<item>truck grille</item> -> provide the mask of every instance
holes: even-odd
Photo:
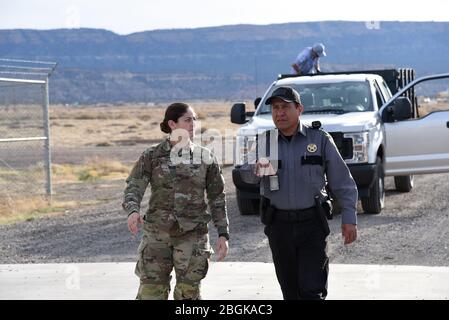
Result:
[[[343,137],[343,133],[339,132],[330,132],[329,134],[331,135],[343,159],[352,159],[353,157],[353,148],[352,139],[350,138],[345,138]]]

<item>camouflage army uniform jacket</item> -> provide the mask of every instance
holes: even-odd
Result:
[[[181,149],[172,146],[167,138],[166,140],[145,150],[135,164],[127,180],[127,186],[124,192],[124,201],[122,206],[128,215],[140,211],[140,204],[149,183],[151,187],[151,194],[149,202],[149,207],[145,215],[145,222],[157,224],[160,229],[169,231],[177,221],[181,232],[192,230],[201,225],[206,225],[212,219],[219,234],[229,233],[224,186],[224,179],[216,159],[209,149],[200,146],[191,142],[185,147]],[[209,211],[205,199],[205,191],[208,199]]]

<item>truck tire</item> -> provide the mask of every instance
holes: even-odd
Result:
[[[236,197],[239,210],[242,215],[246,215],[259,214],[259,205],[260,201],[255,199],[248,199],[242,198],[241,193],[237,188],[236,191]]]
[[[362,207],[365,213],[370,214],[379,214],[384,206],[385,200],[384,178],[384,174],[382,161],[380,157],[377,157],[376,166],[377,169],[375,175],[374,182],[370,189],[370,197],[361,197]]]
[[[397,191],[402,192],[409,192],[412,190],[414,183],[414,177],[413,175],[409,175],[407,176],[395,176],[394,179],[395,186]]]

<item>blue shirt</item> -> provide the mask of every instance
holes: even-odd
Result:
[[[300,52],[295,60],[295,64],[297,64],[301,70],[301,74],[303,74],[314,73],[316,69],[318,62],[319,57],[312,58],[313,52],[312,47],[307,47],[301,52]]]
[[[297,133],[289,141],[275,129],[270,131],[274,141],[278,140],[277,151],[270,146],[270,161],[274,167],[279,180],[279,191],[270,191],[269,177],[257,177],[254,173],[254,164],[244,164],[241,168],[241,176],[244,182],[252,184],[260,183],[260,194],[271,200],[271,204],[279,209],[290,210],[310,208],[314,206],[314,197],[321,194],[323,198],[326,194],[325,186],[326,182],[342,208],[342,224],[357,224],[356,210],[358,195],[356,184],[330,135],[321,130],[313,129],[299,122]],[[324,161],[323,165],[313,164],[303,164],[302,156],[306,157],[315,156],[321,157]],[[266,138],[260,137],[258,145],[264,142]],[[253,153],[249,162],[256,162]],[[261,154],[266,153],[262,150]]]

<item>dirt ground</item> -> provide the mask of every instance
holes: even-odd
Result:
[[[114,106],[110,105],[70,107],[54,106],[51,110],[50,115],[51,123],[52,145],[56,148],[63,146],[78,147],[103,146],[127,146],[141,144],[152,144],[164,137],[159,125],[163,118],[166,105],[130,104],[132,105]],[[219,101],[212,101],[208,102],[189,102],[198,115],[197,127],[202,132],[209,129],[217,129],[221,134],[225,134],[227,130],[237,130],[239,125],[230,123],[229,116],[233,102]],[[253,109],[249,101],[247,108]]]
[[[58,185],[55,196],[58,200],[97,200],[95,205],[70,208],[63,212],[25,222],[0,226],[0,263],[106,262],[123,261],[135,261],[137,248],[141,235],[133,236],[127,231],[126,218],[120,207],[122,192],[125,185],[123,180],[110,180],[87,183],[71,183]],[[342,243],[339,216],[330,221],[332,233],[329,238],[329,252],[332,263],[425,265],[432,266],[449,266],[449,202],[447,196],[449,185],[449,174],[415,176],[415,188],[412,192],[404,194],[394,191],[392,179],[387,178],[387,190],[386,207],[380,215],[369,215],[359,212],[358,219],[359,237],[356,243],[345,247]],[[238,213],[231,175],[231,167],[224,168],[231,237],[228,261],[249,261],[268,262],[272,261],[268,243],[258,216],[243,216]],[[216,230],[210,225],[211,242],[215,245]],[[145,203],[148,198],[149,192],[145,197]]]
[[[125,186],[124,177],[113,179],[96,179],[84,181],[72,181],[54,184],[54,201],[76,203],[48,215],[13,224],[0,225],[0,263],[111,262],[136,260],[136,251],[142,234],[133,237],[127,229],[125,214],[121,210],[122,193]],[[380,215],[367,215],[359,211],[358,217],[359,239],[353,244],[345,247],[342,242],[339,215],[330,222],[329,253],[332,263],[421,265],[434,266],[449,266],[449,199],[446,194],[449,189],[449,174],[415,176],[415,188],[409,193],[395,192],[392,178],[386,178],[386,207]],[[53,152],[52,157],[55,164],[80,164],[92,157],[117,160],[126,165],[131,165],[145,148],[159,137],[151,137],[151,131],[161,120],[154,110],[146,111],[149,118],[137,125],[134,117],[143,115],[139,106],[132,111],[95,109],[94,115],[84,110],[62,108],[52,113]],[[231,175],[233,167],[227,166],[224,170],[231,237],[228,261],[246,261],[271,262],[271,253],[258,216],[242,216],[238,212]],[[217,111],[202,115],[207,122],[211,116],[223,129],[232,127],[229,123],[230,103],[225,110],[217,104]],[[212,225],[210,229],[211,241],[215,245],[216,231]],[[144,200],[143,210],[147,208],[148,191]],[[121,134],[128,129],[134,131]],[[129,129],[133,124],[138,127]]]

